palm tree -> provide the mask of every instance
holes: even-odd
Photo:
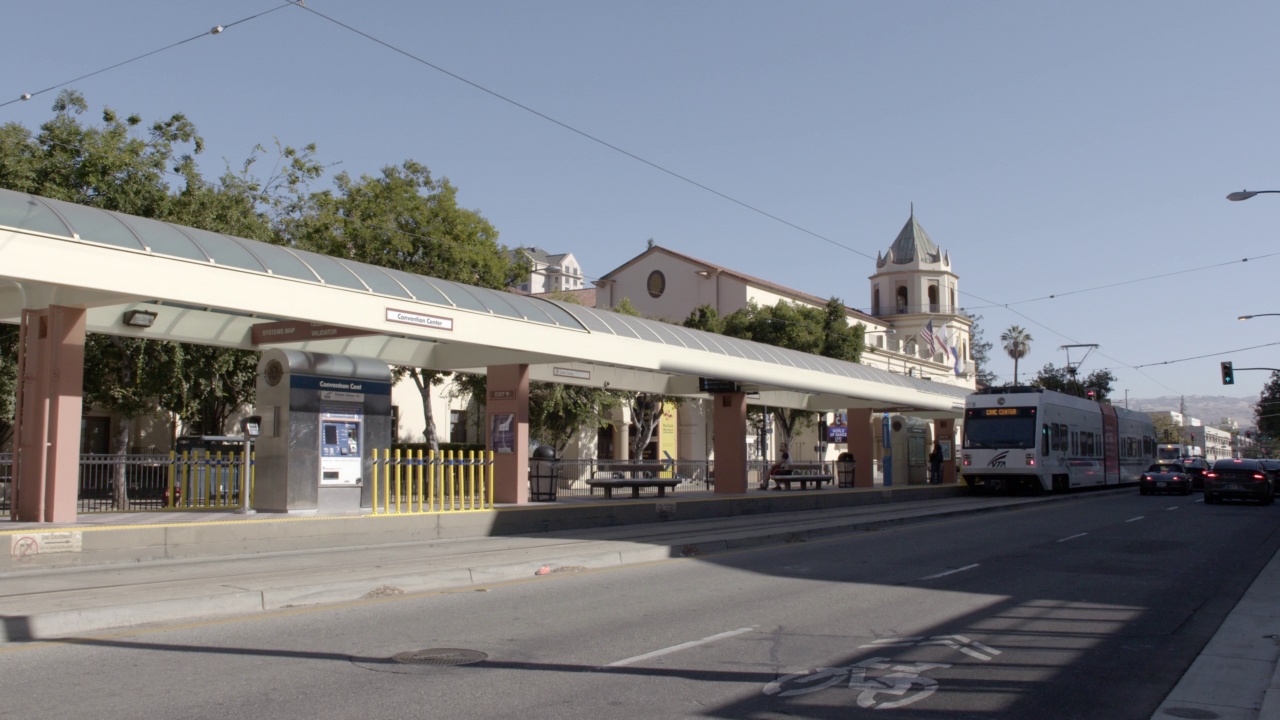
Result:
[[[1014,361],[1014,385],[1017,386],[1018,361],[1029,353],[1032,336],[1020,326],[1014,325],[1004,332],[1000,338],[1005,351]]]

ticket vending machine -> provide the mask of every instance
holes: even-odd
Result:
[[[391,411],[391,375],[387,364],[371,359],[273,348],[263,352],[259,365],[256,413],[261,419],[256,445],[256,487],[252,509],[261,512],[316,512],[351,511],[372,506],[372,450],[389,448],[392,438]]]
[[[362,428],[364,416],[361,406],[351,405],[344,407],[330,405],[321,407],[319,418],[320,426],[320,484],[325,485],[348,486],[359,485],[363,476],[362,457]]]

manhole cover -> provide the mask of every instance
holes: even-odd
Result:
[[[432,648],[399,653],[390,658],[399,663],[411,665],[442,666],[449,666],[466,665],[481,662],[488,658],[486,653],[472,650],[452,648]]]

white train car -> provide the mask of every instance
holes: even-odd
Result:
[[[1073,488],[1137,483],[1142,472],[1153,462],[1156,448],[1154,425],[1147,415],[1087,399],[1034,387],[989,388],[967,396],[963,430],[962,473],[969,486],[996,492],[1019,488],[1061,492]]]

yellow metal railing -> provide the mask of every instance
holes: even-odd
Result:
[[[374,514],[440,513],[484,510],[493,508],[493,452],[432,452],[391,450],[381,451],[373,449],[373,486],[372,509]]]
[[[243,487],[244,463],[243,453],[224,452],[212,452],[194,450],[181,453],[170,452],[169,473],[163,497],[163,510],[189,510],[232,509],[241,507],[240,493]],[[256,453],[250,453],[250,463],[248,486],[250,507],[253,499],[255,471],[254,462]]]

